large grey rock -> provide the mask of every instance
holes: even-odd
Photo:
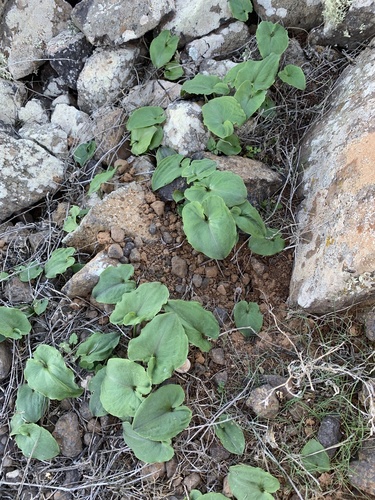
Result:
[[[89,42],[95,45],[119,45],[131,40],[139,38],[149,31],[156,27],[164,16],[173,10],[174,6],[174,0],[138,0],[135,2],[132,0],[82,0],[74,8],[72,14],[72,19],[75,24],[85,35]]]
[[[121,103],[127,114],[129,114],[136,109],[143,106],[159,106],[165,109],[170,104],[180,97],[180,91],[182,86],[178,83],[160,79],[158,80],[151,80],[143,84],[134,86],[124,98]]]
[[[86,39],[83,33],[78,30],[73,24],[69,28],[63,31],[53,38],[47,44],[47,54],[51,66],[68,86],[75,90],[77,86],[77,80],[86,60],[93,53],[93,47]]]
[[[249,38],[249,29],[245,23],[238,21],[218,30],[214,33],[193,41],[188,44],[185,49],[186,56],[196,62],[199,62],[204,59],[210,59],[228,54],[236,50],[245,44]]]
[[[74,231],[66,235],[63,241],[66,245],[82,250],[93,252],[100,246],[98,243],[98,233],[103,232],[109,232],[112,226],[116,226],[123,230],[128,238],[138,236],[145,242],[151,242],[155,241],[157,237],[151,235],[149,231],[150,221],[144,209],[146,201],[144,188],[139,183],[131,182],[123,187],[119,188],[108,195],[91,209],[81,222],[78,228]]]
[[[131,87],[135,79],[134,64],[140,52],[139,48],[131,46],[114,49],[96,49],[92,56],[87,60],[77,82],[78,100],[78,104],[81,110],[89,113],[95,111],[98,107],[112,104],[120,95],[125,90]]]
[[[194,2],[188,2],[185,0],[175,0],[175,13],[173,17],[165,23],[161,23],[160,29],[168,29],[173,31],[176,35],[180,36],[180,44],[182,46],[194,39],[204,36],[218,28],[226,21],[233,17],[232,16],[227,0],[194,0]]]
[[[164,133],[163,144],[174,149],[179,153],[187,156],[193,153],[206,149],[207,142],[210,136],[209,131],[204,127],[201,108],[197,103],[184,101],[174,103],[167,108],[166,113],[167,118],[164,127]]]
[[[301,159],[304,170],[302,181],[302,190],[305,198],[297,213],[299,228],[295,262],[290,291],[290,304],[317,313],[325,313],[362,301],[375,302],[375,145],[375,51],[369,47],[357,57],[356,64],[349,67],[343,73],[331,98],[331,107],[307,135],[304,141]]]
[[[0,121],[2,121],[6,124],[15,125],[20,110],[26,97],[27,93],[25,86],[20,82],[13,82],[0,78]]]
[[[31,141],[23,139],[17,140],[3,133],[0,133],[0,171],[1,175],[0,188],[0,222],[4,220],[15,212],[29,206],[43,198],[47,193],[54,192],[62,181],[65,173],[65,167],[64,163],[48,153],[43,148]]]
[[[324,26],[314,28],[309,35],[308,39],[311,44],[338,46],[354,49],[367,40],[375,36],[375,0],[347,0],[338,3],[330,1],[325,2],[324,19]]]
[[[350,483],[356,488],[367,494],[372,498],[375,493],[375,457],[374,448],[375,442],[374,438],[370,438],[364,442],[362,448],[358,454],[358,459],[351,461],[349,465],[348,478]]]
[[[303,1],[287,0],[253,0],[254,11],[256,12],[263,21],[278,22],[282,24],[286,27],[293,27],[302,28],[308,30],[321,24],[323,20],[323,16],[322,14],[323,8],[321,0],[307,0]]]
[[[46,149],[55,156],[63,158],[68,156],[68,148],[67,133],[57,126],[50,123],[41,124],[33,123],[26,123],[18,132],[21,138],[35,141],[38,144]]]
[[[45,43],[64,29],[69,18],[72,8],[70,4],[64,0],[31,0],[25,1],[9,0],[6,6],[0,26],[1,37],[0,42],[0,48],[8,56],[8,69],[14,79],[19,79],[32,73],[45,62]]]

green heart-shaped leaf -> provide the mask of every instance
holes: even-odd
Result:
[[[258,26],[256,33],[256,37],[259,50],[263,58],[264,58],[270,54],[273,53],[280,55],[285,51],[288,46],[289,40],[288,33],[286,29],[279,24],[275,24],[271,22],[266,21],[262,21]]]
[[[159,189],[164,186],[170,184],[174,180],[181,176],[182,169],[181,164],[184,156],[180,154],[173,154],[165,157],[159,161],[155,170],[152,177],[152,188],[154,191]]]
[[[240,205],[246,201],[247,195],[247,189],[241,177],[229,171],[214,171],[212,174],[195,183],[192,187],[185,190],[184,195],[190,201],[197,201],[201,203],[209,197],[215,195],[221,198],[229,208],[236,205]]]
[[[244,452],[245,446],[245,439],[244,434],[240,426],[230,419],[228,415],[224,414],[219,417],[218,421],[218,425],[215,426],[215,432],[217,436],[220,440],[222,445],[231,453],[240,455]]]
[[[195,301],[173,300],[168,300],[167,304],[165,304],[164,309],[167,312],[173,312],[178,316],[188,338],[190,343],[196,346],[204,352],[208,352],[211,348],[211,344],[204,338],[207,336],[214,339],[218,338],[220,330],[219,324],[214,316],[210,311],[206,311],[202,306],[202,305]]]
[[[170,384],[161,387],[156,391],[148,396],[139,407],[134,417],[133,424],[133,430],[142,437],[155,441],[166,441],[172,438],[178,434],[188,426],[191,419],[191,410],[185,406],[180,406],[185,397],[183,389],[177,385]]]
[[[114,304],[120,301],[124,293],[128,293],[134,290],[136,286],[135,282],[129,279],[134,275],[134,267],[130,264],[122,264],[117,266],[109,266],[101,273],[97,285],[93,288],[92,293],[93,298],[99,303]]]
[[[151,389],[151,381],[143,367],[136,363],[127,359],[111,358],[107,363],[105,375],[101,387],[100,400],[105,410],[109,413],[123,419],[134,416],[143,399],[143,395],[148,394]]]
[[[18,427],[15,439],[18,446],[26,457],[35,458],[41,460],[49,460],[58,455],[60,451],[58,444],[50,432],[34,423],[27,423]]]
[[[321,443],[314,439],[310,439],[304,446],[301,451],[302,462],[307,471],[311,473],[321,473],[329,471],[331,468],[330,463],[330,459],[324,448]]]
[[[150,56],[152,63],[156,68],[160,68],[165,65],[170,61],[174,54],[177,48],[179,40],[179,37],[171,34],[170,30],[164,30],[155,38],[153,40],[150,45]]]
[[[189,203],[183,208],[182,213],[184,231],[190,244],[198,251],[203,253],[211,258],[218,259],[223,259],[228,256],[237,240],[236,224],[229,210],[221,197],[212,195],[202,201],[202,203],[194,202]]]
[[[16,412],[20,414],[25,422],[35,423],[42,418],[47,407],[47,398],[40,393],[33,390],[31,388],[28,384],[24,384],[19,387],[17,392],[16,407]]]
[[[35,351],[33,358],[27,361],[24,373],[25,378],[32,389],[42,394],[50,399],[60,400],[71,397],[77,397],[81,395],[83,391],[74,381],[74,372],[67,367],[61,354],[54,347],[44,344],[40,344]]]
[[[130,447],[137,458],[147,463],[160,463],[168,461],[173,457],[174,453],[172,446],[170,446],[170,441],[163,441],[163,442],[151,440],[143,437],[136,433],[129,422],[123,422],[123,435],[125,443]]]
[[[128,356],[130,360],[148,362],[148,368],[147,372],[153,384],[159,384],[171,376],[174,370],[182,365],[186,360],[188,353],[188,339],[177,315],[172,313],[168,313],[157,316],[143,328],[140,335],[136,338],[130,340],[128,347]]]
[[[279,481],[273,476],[267,472],[259,468],[245,465],[236,465],[229,468],[228,480],[230,489],[232,493],[237,499],[250,498],[253,500],[272,500],[275,498],[270,494],[277,491],[280,487]]]
[[[248,20],[248,15],[253,11],[253,7],[251,1],[252,0],[229,0],[229,4],[232,14],[234,18],[239,20],[245,22]]]
[[[246,120],[246,116],[237,100],[231,96],[224,96],[213,99],[202,107],[203,120],[208,129],[216,135],[222,138],[232,135],[234,130],[234,125],[242,125]]]
[[[72,257],[76,250],[72,247],[65,248],[59,248],[53,251],[49,259],[45,265],[45,276],[48,278],[55,278],[58,274],[62,274],[70,267],[75,263],[75,259],[76,258]]]
[[[160,311],[162,307],[167,301],[169,296],[169,292],[166,286],[157,282],[152,283],[146,283],[142,284],[134,291],[124,294],[120,302],[116,304],[115,308],[110,317],[110,321],[114,324],[131,325],[136,325],[144,321],[150,320]]]
[[[297,66],[293,65],[286,65],[283,70],[278,73],[279,78],[284,82],[300,90],[305,90],[306,86],[306,79],[304,74],[301,68]]]
[[[15,339],[21,339],[23,335],[27,335],[31,330],[31,325],[26,316],[23,312],[18,309],[2,306],[0,306],[0,333],[3,337]]]
[[[76,356],[81,358],[79,364],[81,368],[89,370],[93,369],[95,362],[106,360],[111,354],[113,350],[117,345],[120,339],[120,333],[115,332],[113,333],[107,333],[95,332],[86,339],[78,348],[76,352]]]
[[[234,320],[236,326],[244,336],[248,338],[257,334],[261,330],[263,323],[263,314],[260,312],[258,304],[254,302],[241,301],[236,304],[235,305],[233,310]]]
[[[166,118],[163,108],[156,106],[146,106],[137,109],[132,112],[127,123],[126,127],[128,131],[132,131],[136,129],[142,129],[156,125],[164,122]]]

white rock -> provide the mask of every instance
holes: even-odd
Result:
[[[204,36],[218,28],[224,22],[232,17],[227,0],[196,0],[188,2],[185,0],[175,0],[175,15],[171,20],[161,25],[161,29],[166,29],[173,30],[174,33],[181,37],[181,43],[182,45],[194,39]]]
[[[208,59],[202,61],[199,68],[199,72],[206,75],[212,75],[217,76],[221,78],[225,77],[229,70],[236,66],[236,63],[230,60],[225,60],[217,61],[213,59]]]
[[[99,107],[112,104],[120,95],[123,91],[131,87],[135,79],[134,64],[140,52],[139,48],[130,46],[125,48],[111,49],[97,49],[93,54],[86,62],[77,82],[78,100],[78,104],[81,110],[89,113],[94,111]]]
[[[44,124],[28,123],[21,128],[18,133],[24,139],[29,139],[34,141],[56,156],[61,157],[66,157],[68,153],[67,133],[56,125],[49,123]]]
[[[243,46],[249,38],[249,29],[245,23],[237,21],[224,28],[220,29],[214,34],[209,35],[193,41],[186,46],[185,50],[189,58],[197,62],[203,59],[209,59],[227,54]]]
[[[71,5],[67,2],[63,0],[8,0],[7,9],[2,22],[2,36],[0,42],[0,49],[3,49],[8,57],[8,68],[14,79],[19,79],[30,74],[45,62],[45,43],[65,28],[72,9]]]
[[[97,45],[119,45],[131,40],[140,38],[147,32],[156,27],[164,16],[173,10],[174,6],[174,0],[82,0],[74,8],[72,14],[72,19],[75,25],[83,32],[90,43]]]
[[[67,135],[76,139],[80,142],[85,142],[93,138],[92,123],[89,116],[82,111],[80,111],[74,107],[64,104],[57,104],[53,112],[51,118],[51,123],[59,126]]]
[[[36,99],[32,99],[27,102],[25,106],[20,109],[18,116],[20,121],[24,123],[28,123],[35,122],[33,123],[46,124],[49,120],[48,115],[43,105],[40,100]]]
[[[16,123],[20,109],[26,97],[27,93],[26,87],[22,83],[18,82],[12,82],[4,79],[0,79],[0,120],[6,124],[13,125]]]
[[[0,222],[4,220],[15,212],[27,207],[43,198],[47,193],[54,192],[62,181],[65,173],[65,167],[64,163],[48,153],[44,149],[33,142],[28,140],[22,139],[17,140],[3,133],[0,133],[0,158],[1,172],[0,195]]]
[[[151,80],[144,84],[134,86],[129,92],[127,96],[123,99],[121,104],[127,113],[129,114],[136,109],[143,106],[159,106],[165,109],[170,104],[180,97],[181,84],[164,80]]]
[[[291,305],[301,307],[315,313],[326,313],[365,300],[375,303],[375,168],[375,133],[372,125],[375,120],[375,53],[369,47],[357,57],[355,65],[349,66],[343,73],[331,98],[331,107],[308,134],[304,141],[301,161],[304,168],[302,183],[305,198],[298,211],[299,233],[289,299]]]
[[[164,126],[164,135],[163,144],[172,148],[184,155],[190,155],[195,152],[201,151],[205,149],[210,135],[209,131],[204,127],[203,122],[201,108],[197,103],[191,102],[184,101],[177,102],[169,106],[166,111],[167,120]]]

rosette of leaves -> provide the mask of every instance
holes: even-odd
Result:
[[[131,132],[131,150],[134,155],[140,155],[149,150],[155,149],[160,145],[163,138],[163,131],[160,124],[164,122],[166,118],[164,111],[160,106],[144,106],[133,111],[129,118],[126,126],[127,130]]]

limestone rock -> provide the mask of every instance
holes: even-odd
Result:
[[[331,108],[310,131],[304,140],[301,158],[304,169],[302,187],[305,198],[298,211],[299,230],[294,269],[292,276],[289,301],[292,306],[298,306],[315,313],[325,313],[366,300],[373,303],[375,299],[375,229],[374,225],[375,189],[375,172],[373,168],[375,160],[375,132],[371,126],[375,118],[375,52],[367,48],[356,58],[356,64],[348,67],[343,73],[331,98]]]
[[[173,18],[160,26],[161,30],[169,29],[173,31],[176,35],[180,36],[180,44],[182,46],[194,39],[204,36],[218,28],[224,22],[232,17],[227,0],[195,0],[193,4],[184,0],[175,0],[175,6]]]
[[[44,124],[48,122],[49,118],[46,110],[44,106],[40,100],[35,98],[28,101],[25,106],[20,109],[18,115],[19,120],[24,123],[31,123]]]
[[[204,127],[201,108],[197,103],[184,101],[185,102],[177,102],[169,106],[166,111],[167,120],[164,126],[164,133],[163,144],[174,149],[179,153],[187,156],[195,152],[200,151],[205,149],[210,135],[209,131]]]
[[[224,78],[230,69],[232,69],[237,64],[230,60],[225,60],[217,61],[213,59],[204,59],[200,65],[199,72],[206,75],[214,75],[220,78]]]
[[[68,153],[67,134],[59,127],[50,123],[41,124],[33,123],[28,123],[21,128],[18,132],[23,139],[28,139],[32,140],[49,151],[49,152],[58,157],[67,157]]]
[[[286,27],[291,27],[302,28],[308,30],[322,23],[323,20],[322,13],[323,8],[321,0],[310,0],[297,2],[294,0],[253,0],[254,10],[263,21],[270,21],[275,23],[279,22]]]
[[[72,299],[76,297],[87,297],[99,280],[100,275],[108,266],[116,266],[119,264],[118,260],[109,257],[106,251],[100,252],[79,271],[72,276],[62,289],[62,292]]]
[[[1,168],[0,203],[0,222],[4,220],[15,212],[25,208],[40,200],[48,193],[56,191],[63,179],[65,171],[65,166],[63,162],[48,153],[43,148],[31,141],[23,139],[17,140],[3,133],[0,133],[0,162]]]
[[[158,26],[160,20],[174,8],[174,0],[139,0],[135,2],[132,0],[81,0],[74,8],[72,12],[72,19],[74,23],[85,35],[88,41],[96,46],[101,45],[120,45],[130,40],[141,38],[147,32]]]
[[[280,189],[283,183],[283,179],[281,175],[271,169],[261,162],[247,158],[234,156],[227,157],[225,156],[217,156],[210,153],[204,153],[204,157],[216,161],[218,170],[228,170],[240,176],[243,180],[248,190],[250,202],[256,204],[271,197],[276,191]]]
[[[138,47],[129,46],[115,49],[96,49],[92,55],[87,60],[77,82],[78,104],[81,110],[89,113],[95,111],[98,107],[111,104],[116,100],[123,91],[131,87],[134,82],[135,74],[133,67],[136,60],[140,52]]]
[[[15,125],[19,115],[20,110],[26,97],[27,93],[26,87],[22,83],[18,82],[13,82],[0,78],[0,120],[7,124],[11,125]]]
[[[375,0],[354,0],[347,3],[347,7],[343,1],[341,9],[331,2],[332,6],[324,17],[324,26],[315,28],[310,33],[308,38],[310,44],[317,45],[327,45],[334,46],[336,45],[350,49],[354,49],[367,40],[375,36]]]
[[[8,67],[13,79],[20,79],[30,74],[43,64],[46,56],[44,47],[49,40],[64,29],[72,9],[69,3],[64,0],[31,0],[25,1],[9,0],[0,23],[0,32],[2,36],[0,42],[0,47],[8,57]]]
[[[69,28],[63,31],[53,38],[47,44],[47,53],[51,66],[68,86],[74,90],[77,88],[77,80],[86,60],[91,54],[93,50],[92,45],[88,42],[83,34],[77,29],[72,24]]]
[[[180,96],[181,85],[177,83],[159,79],[160,80],[151,80],[143,84],[134,86],[129,92],[127,96],[123,99],[121,103],[127,114],[129,114],[136,109],[143,106],[159,106],[165,109],[170,104],[179,98]]]
[[[145,192],[142,186],[138,183],[132,182],[112,192],[90,210],[81,222],[78,228],[64,238],[63,242],[69,246],[73,246],[77,249],[93,252],[97,246],[97,236],[100,231],[109,231],[111,227],[116,226],[124,230],[127,237],[132,237],[139,236],[143,241],[148,242],[156,241],[156,236],[152,236],[148,230],[150,221],[144,212],[145,198]]]
[[[93,125],[88,114],[79,110],[73,106],[70,106],[66,104],[57,104],[51,116],[51,123],[58,126],[69,136],[75,139],[79,142],[87,142],[93,138],[93,131],[92,129]]]
[[[227,54],[237,49],[245,44],[249,38],[249,28],[245,23],[238,21],[220,29],[215,33],[206,36],[193,41],[188,44],[185,49],[186,55],[194,61],[197,62],[203,59],[210,59]]]

